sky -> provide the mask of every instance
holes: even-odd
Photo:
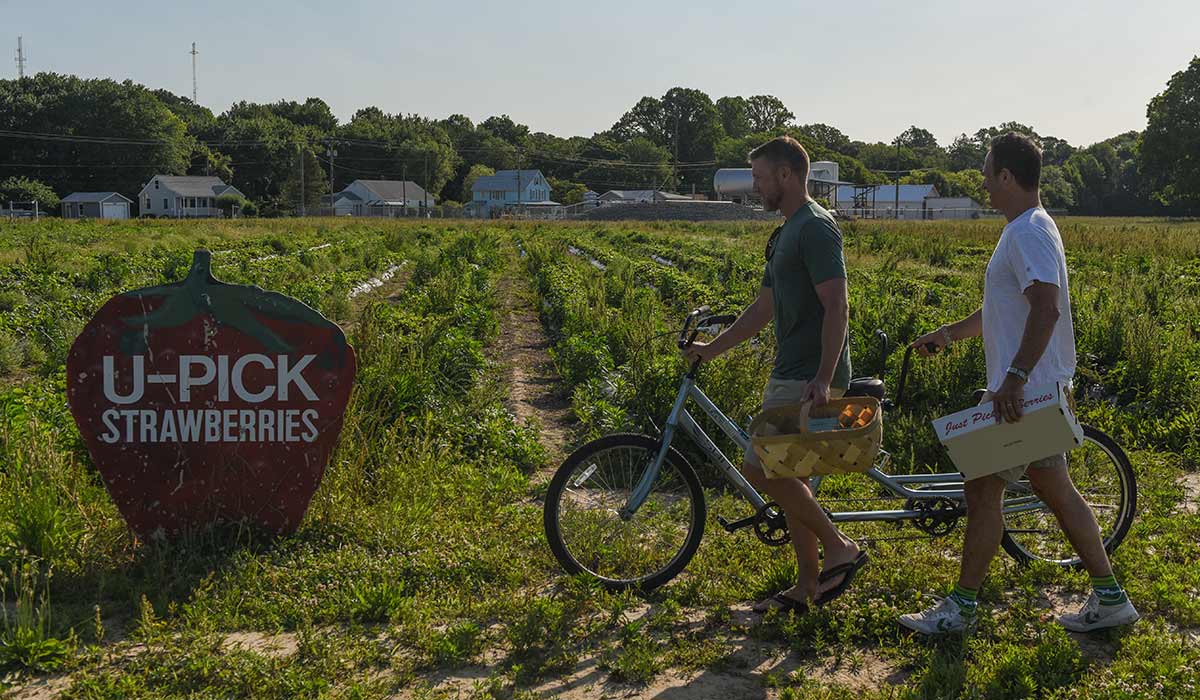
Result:
[[[198,101],[218,114],[237,101],[269,102],[321,97],[343,123],[363,106],[439,119],[458,112],[477,122],[497,113],[556,136],[588,136],[608,128],[643,96],[659,97],[676,85],[699,89],[711,96],[772,94],[784,101],[800,123],[825,122],[858,141],[889,141],[913,124],[929,130],[946,146],[960,133],[1015,120],[1080,146],[1145,127],[1147,102],[1200,51],[1200,1],[1148,0],[1142,4],[1110,0],[983,3],[961,0],[731,3],[706,0],[643,2],[459,2],[259,0],[163,3],[112,0],[102,3],[0,0],[0,78],[16,78],[16,36],[23,36],[27,73],[45,71],[132,81],[191,96],[191,41],[198,43]]]

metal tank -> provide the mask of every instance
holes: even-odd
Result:
[[[744,196],[752,193],[753,187],[753,180],[750,168],[723,168],[716,171],[713,182],[714,190],[719,199]]]

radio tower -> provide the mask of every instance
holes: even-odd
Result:
[[[192,98],[194,104],[198,104],[197,97],[197,84],[196,61],[197,52],[196,47],[196,43],[192,41],[192,48],[191,52],[192,60],[193,84],[193,93]]]
[[[23,52],[23,47],[22,43],[23,37],[19,35],[18,40],[18,44],[16,57],[15,61],[18,68],[19,79],[24,77],[24,69],[26,61]]]

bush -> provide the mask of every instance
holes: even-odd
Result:
[[[60,203],[60,199],[53,189],[39,181],[21,177],[14,176],[0,182],[0,200],[10,202],[14,201],[23,202],[36,201],[43,212],[47,212],[57,208]]]

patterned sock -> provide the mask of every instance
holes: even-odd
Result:
[[[955,588],[948,597],[952,599],[957,603],[965,617],[970,617],[975,614],[977,607],[977,599],[978,589],[965,588],[960,584],[956,584]]]
[[[1127,596],[1113,575],[1102,577],[1091,577],[1091,581],[1094,591],[1102,605],[1123,605],[1127,600]]]

